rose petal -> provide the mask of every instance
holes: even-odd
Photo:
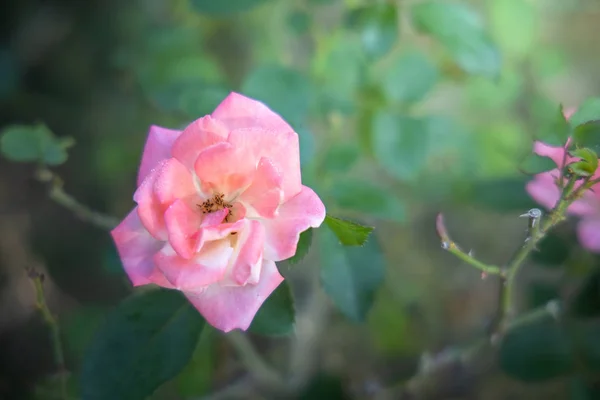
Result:
[[[153,125],[150,129],[144,148],[143,152],[137,180],[137,185],[139,186],[147,176],[161,161],[171,157],[171,147],[182,131],[168,129]]]
[[[559,168],[563,165],[563,158],[565,154],[565,147],[550,146],[542,142],[536,141],[534,145],[533,151],[540,156],[551,158]],[[566,159],[566,163],[571,162],[574,158],[567,155]]]
[[[319,227],[322,223],[325,217],[325,206],[315,192],[306,186],[302,186],[301,192],[279,207],[279,213],[277,218],[273,219],[266,219],[261,221],[265,228],[265,249],[264,258],[276,261],[284,260],[293,256],[296,252],[300,233],[306,230],[310,227]]]
[[[222,286],[217,283],[209,286],[205,290],[183,292],[186,296],[204,317],[209,324],[222,331],[228,332],[234,329],[247,330],[260,307],[266,299],[279,285],[284,280],[273,261],[263,260],[258,284],[254,285],[249,284],[244,286]]]
[[[537,174],[533,180],[527,183],[526,189],[529,194],[536,202],[540,204],[548,210],[553,209],[560,197],[560,191],[555,182],[555,178],[559,176],[559,171],[557,170],[548,171],[543,173]],[[568,208],[568,212],[575,215],[584,215],[595,214],[600,207],[592,192],[586,191],[582,198],[572,203]]]
[[[153,276],[155,265],[152,258],[157,251],[159,251],[163,244],[155,239],[150,235],[142,224],[138,216],[137,210],[134,208],[120,224],[110,232],[114,241],[126,272],[134,286],[138,286],[155,282]]]
[[[577,231],[579,240],[581,242],[582,246],[594,252],[600,252],[600,213],[594,217],[588,218],[584,218],[579,222]]]
[[[209,116],[205,116],[195,121],[189,125],[177,139],[174,143],[172,149],[172,155],[180,161],[187,169],[193,170],[195,162],[201,151],[214,144],[226,141],[229,132],[223,124]]]
[[[162,250],[154,256],[154,261],[169,282],[177,289],[194,291],[222,280],[227,268],[233,249],[227,239],[223,239],[210,242],[204,244],[201,251],[197,253],[190,259],[185,259],[179,256],[169,244],[165,245]]]
[[[202,190],[206,193],[221,193],[226,195],[226,199],[234,197],[236,193],[240,192],[249,185],[258,159],[251,158],[251,154],[244,148],[234,146],[229,143],[223,142],[210,146],[204,150],[198,155],[194,168],[197,176],[200,180],[202,184]]]
[[[141,221],[149,232],[158,240],[167,240],[167,233],[164,218],[164,214],[169,206],[177,199],[181,199],[191,204],[200,202],[191,174],[180,162],[173,158],[161,161],[158,167],[152,170],[134,194],[134,200],[138,205],[138,211]]]
[[[194,254],[198,238],[198,234],[203,216],[199,210],[192,210],[183,200],[177,200],[168,208],[164,215],[166,228],[168,233],[168,239],[170,244],[177,254],[184,259],[190,259]]]
[[[231,258],[227,273],[223,281],[219,283],[223,286],[231,285],[236,286],[258,283],[262,261],[265,236],[265,232],[264,228],[260,222],[256,220],[244,220],[244,226],[232,240],[234,244],[234,252]]]
[[[243,148],[249,155],[250,159],[255,160],[255,167],[259,160],[264,157],[270,160],[279,172],[282,178],[281,187],[283,191],[283,203],[300,192],[302,186],[301,181],[300,159],[299,154],[299,142],[298,135],[292,131],[286,131],[266,130],[262,128],[247,128],[245,129],[238,129],[231,132],[227,141],[237,148]]]
[[[251,185],[242,193],[238,199],[243,203],[248,211],[248,216],[252,218],[254,217],[273,218],[283,198],[283,193],[281,188],[282,182],[282,178],[280,172],[270,160],[265,158],[261,158],[253,178]]]
[[[225,125],[230,131],[235,129],[244,128],[259,128],[281,132],[290,132],[294,130],[284,121],[281,116],[274,112],[263,103],[234,92],[232,92],[222,101],[212,114],[213,118],[217,119]]]

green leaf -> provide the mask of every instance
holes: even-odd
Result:
[[[257,313],[249,328],[250,332],[263,335],[272,336],[282,336],[292,334],[295,328],[295,313],[294,302],[291,290],[287,281],[283,281],[265,301]]]
[[[534,153],[529,153],[521,162],[519,165],[519,170],[525,174],[532,175],[552,170],[557,167],[553,160],[547,157],[540,156]]]
[[[416,118],[396,115],[385,111],[381,111],[375,115],[373,123],[373,151],[380,165],[393,176],[401,180],[411,180],[417,178],[427,162],[429,138],[424,121]]]
[[[74,142],[69,138],[56,138],[48,128],[42,124],[34,125],[13,125],[6,128],[2,131],[0,139],[0,149],[2,153],[7,159],[17,162],[33,162],[38,161],[53,166],[64,163],[67,159],[67,154],[66,150]]]
[[[535,5],[525,0],[501,0],[488,3],[490,8],[491,18],[491,26],[500,46],[507,52],[516,56],[521,57],[528,56],[533,48],[537,44],[540,15],[536,9]]]
[[[502,340],[499,351],[499,363],[502,370],[508,375],[516,379],[526,382],[540,382],[556,378],[570,373],[574,368],[569,339],[567,335],[549,312],[542,309],[527,316],[510,328]]]
[[[579,147],[588,147],[596,150],[600,150],[600,120],[592,120],[594,121],[589,121],[577,126],[574,128],[573,137],[575,145]]]
[[[310,81],[303,74],[298,71],[277,65],[266,65],[258,67],[249,73],[242,85],[242,93],[263,102],[273,110],[278,113],[291,124],[295,129],[297,124],[303,123],[308,113],[312,93]]]
[[[396,57],[387,70],[380,78],[383,90],[387,98],[397,102],[417,102],[424,98],[426,94],[430,92],[435,85],[438,79],[438,70],[421,51],[411,50]]]
[[[345,246],[363,246],[367,239],[374,228],[365,226],[346,220],[341,219],[326,215],[325,222],[326,224],[337,237],[340,243]]]
[[[578,107],[576,111],[569,120],[571,126],[575,127],[579,125],[583,124],[589,121],[600,120],[600,97],[594,97],[586,100]]]
[[[359,157],[359,149],[354,145],[346,143],[336,144],[329,147],[323,161],[323,169],[328,172],[347,172],[355,163]]]
[[[192,9],[196,12],[213,16],[228,16],[234,14],[248,11],[266,1],[267,0],[229,0],[225,1],[205,0],[190,0]]]
[[[344,382],[338,377],[327,375],[322,375],[318,375],[310,381],[299,395],[296,400],[351,400],[352,398],[346,391]]]
[[[391,193],[371,183],[352,179],[353,180],[338,180],[333,183],[332,191],[332,195],[337,205],[341,208],[347,210],[354,211],[386,220],[401,222],[405,221],[406,217],[406,211],[403,203]]]
[[[227,88],[221,85],[190,81],[186,83],[182,83],[169,87],[174,90],[173,94],[178,100],[173,104],[178,106],[178,109],[186,113],[191,118],[195,119],[213,112],[216,107],[223,101],[230,92]],[[168,98],[162,100],[168,100]]]
[[[457,193],[457,201],[470,203],[478,205],[483,208],[506,212],[527,210],[539,206],[529,195],[526,190],[526,185],[530,178],[528,177],[521,177],[519,178],[509,178],[475,181],[469,183],[467,188],[461,193]]]
[[[207,325],[203,330],[194,352],[190,361],[175,379],[178,393],[182,398],[188,398],[208,395],[212,388],[213,378],[218,360],[218,347],[216,341],[218,331]]]
[[[600,316],[600,267],[596,267],[585,279],[569,300],[567,304],[567,310],[568,314],[578,318],[592,318]]]
[[[571,128],[569,123],[564,114],[564,110],[561,104],[555,114],[554,121],[550,124],[548,129],[543,129],[541,134],[539,135],[538,139],[543,142],[550,145],[557,146],[564,146],[566,143],[571,133]]]
[[[501,64],[499,51],[486,32],[481,18],[469,7],[463,4],[445,1],[429,1],[415,4],[411,8],[412,20],[417,30],[431,35],[445,47],[459,66],[465,71],[472,74],[479,74],[494,78],[499,75]]]
[[[350,11],[346,18],[346,22],[349,27],[356,30],[360,34],[361,42],[366,54],[372,59],[376,59],[383,56],[389,52],[397,40],[399,34],[397,9],[395,5],[391,4],[377,4],[354,9]]]
[[[291,264],[296,264],[300,262],[308,253],[311,245],[312,244],[313,230],[314,229],[310,228],[305,231],[301,233],[298,243],[297,248],[295,255],[287,260]]]
[[[205,323],[204,319],[178,291],[158,289],[137,294],[123,301],[107,318],[98,330],[87,352],[83,363],[81,375],[82,400],[102,399],[121,400],[143,400],[153,393],[160,385],[176,376],[190,360]]]
[[[308,12],[301,10],[295,10],[290,13],[287,17],[286,21],[288,26],[292,32],[298,35],[306,33],[309,29],[311,25],[312,21],[312,17]]]
[[[539,251],[532,252],[531,258],[534,262],[549,266],[560,266],[567,261],[571,253],[572,248],[572,244],[553,231],[551,231],[538,243],[537,247]]]
[[[384,280],[385,267],[382,252],[377,241],[373,236],[361,247],[346,247],[341,245],[334,234],[330,230],[319,230],[319,247],[321,255],[321,281],[325,291],[340,311],[347,317],[356,322],[364,321],[374,301],[376,292]]]
[[[578,161],[568,164],[567,166],[570,173],[576,175],[580,177],[591,177],[594,173],[596,169],[592,169],[590,164],[584,161]]]

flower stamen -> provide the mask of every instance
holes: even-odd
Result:
[[[228,213],[224,220],[225,222],[229,222],[228,220],[231,215],[232,217],[232,209],[233,205],[229,203],[224,200],[224,194],[220,193],[216,193],[212,198],[206,200],[201,204],[199,206],[203,214],[207,214],[227,208],[228,209]]]

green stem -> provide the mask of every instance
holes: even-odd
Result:
[[[446,250],[460,259],[486,274],[493,275],[497,275],[502,274],[502,270],[500,267],[486,264],[478,260],[471,255],[466,253],[462,250],[453,242],[447,242],[446,244],[448,248]]]
[[[43,289],[43,275],[30,270],[29,275],[32,280],[36,293],[36,306],[50,330],[55,363],[59,372],[61,396],[63,399],[67,399],[67,376],[65,372],[65,362],[63,349],[60,334],[60,330],[58,322],[51,312],[46,301]]]

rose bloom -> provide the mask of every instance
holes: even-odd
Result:
[[[560,170],[567,164],[580,159],[565,154],[565,147],[550,146],[541,142],[534,142],[534,152],[539,155],[551,158],[559,168],[538,174],[526,186],[527,191],[533,199],[548,209],[554,208],[560,197],[560,190],[556,183],[560,175]],[[589,190],[585,191],[583,197],[570,205],[567,211],[571,214],[581,217],[577,229],[578,238],[582,246],[594,252],[600,252],[600,184],[596,184]],[[591,179],[600,179],[600,167],[594,174]],[[568,118],[573,114],[574,110],[565,111],[565,117]]]
[[[244,330],[248,328],[261,305],[283,280],[275,264],[295,255],[300,233],[311,227],[319,227],[325,218],[325,207],[315,192],[301,183],[298,134],[279,116],[262,103],[232,92],[212,114],[198,119],[181,131],[151,126],[144,150],[137,180],[138,188],[133,197],[137,205],[112,232],[124,268],[134,286],[152,284],[181,291],[212,326],[226,332],[238,328]]]

